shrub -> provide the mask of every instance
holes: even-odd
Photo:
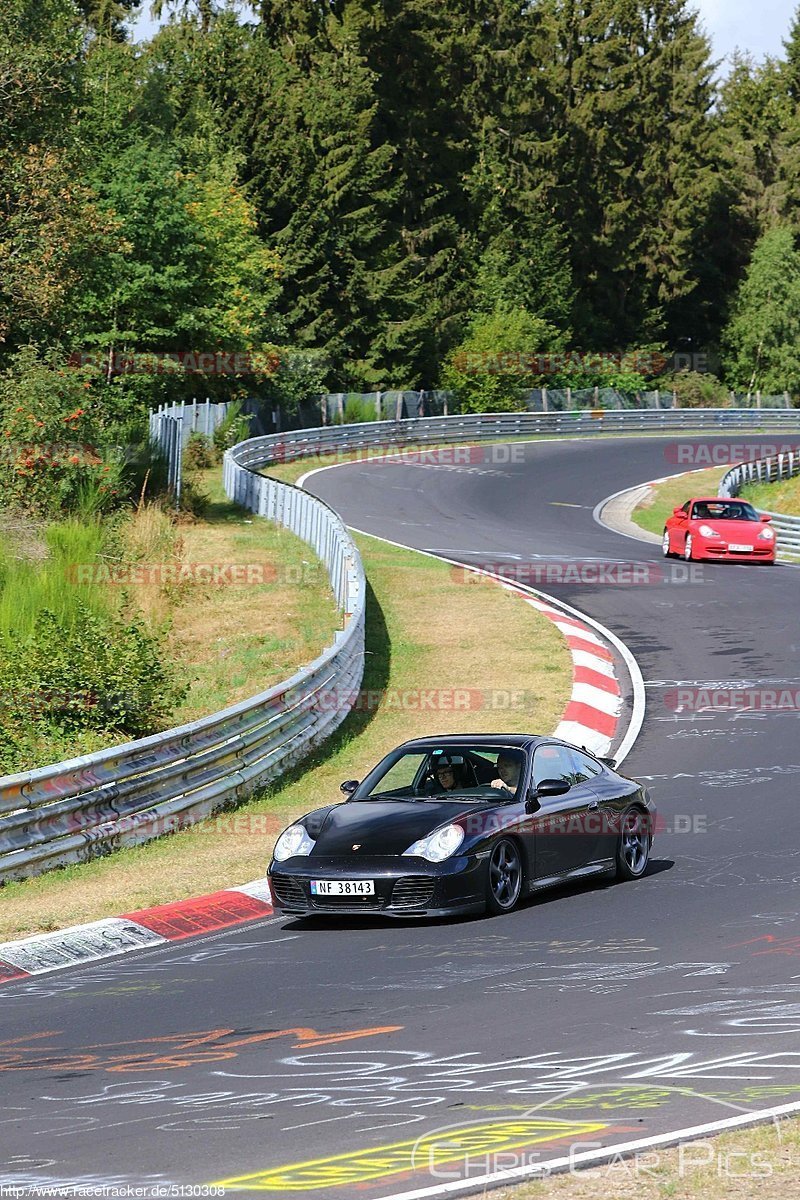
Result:
[[[93,511],[112,508],[122,501],[115,458],[101,451],[102,431],[92,394],[95,383],[95,368],[62,368],[55,359],[43,360],[34,348],[28,346],[17,354],[0,380],[0,486],[6,506],[34,514],[54,516],[77,510],[91,492]]]
[[[214,465],[215,459],[214,449],[212,441],[205,435],[194,431],[190,435],[183,452],[183,464],[189,470],[205,470]]]
[[[531,377],[530,362],[542,352],[552,353],[563,348],[564,336],[547,322],[521,308],[498,307],[492,314],[479,316],[473,322],[468,336],[449,356],[443,370],[443,385],[454,392],[463,412],[492,412],[515,411],[523,407],[523,389],[533,387],[536,381]]]
[[[249,431],[251,416],[243,413],[241,401],[234,401],[229,404],[226,414],[222,421],[213,432],[213,444],[219,460],[225,451],[247,438]]]
[[[663,390],[676,392],[678,406],[682,408],[710,408],[730,406],[730,397],[725,385],[715,376],[709,373],[680,371],[663,380],[659,380],[659,387]]]
[[[50,725],[62,733],[100,730],[130,737],[147,736],[165,725],[175,705],[181,700],[186,690],[178,687],[168,666],[161,662],[158,638],[146,628],[141,619],[129,613],[122,621],[110,614],[99,612],[80,602],[67,626],[59,614],[47,608],[38,613],[30,635],[5,644],[0,662],[0,713],[7,728],[25,733]]]
[[[351,396],[345,400],[343,412],[344,424],[354,424],[375,421],[377,417],[375,402],[372,397],[365,399],[360,396]]]

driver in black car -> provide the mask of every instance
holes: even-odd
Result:
[[[455,791],[464,786],[463,768],[447,757],[443,757],[437,762],[434,772],[435,780],[442,791]]]

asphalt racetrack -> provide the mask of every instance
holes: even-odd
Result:
[[[664,563],[658,548],[600,528],[592,516],[597,502],[624,487],[685,469],[670,462],[663,439],[642,438],[487,447],[476,462],[367,462],[315,473],[306,484],[358,529],[469,564],[557,564],[537,585],[603,623],[624,641],[637,659],[647,687],[644,729],[622,769],[647,781],[662,819],[648,876],[628,885],[597,883],[541,895],[510,916],[421,925],[350,919],[320,925],[275,917],[220,935],[6,986],[0,992],[0,1062],[2,1088],[0,1183],[133,1185],[168,1195],[192,1194],[189,1186],[225,1182],[227,1190],[336,1199],[465,1192],[494,1169],[528,1167],[800,1101],[800,854],[797,846],[800,757],[797,707],[770,704],[770,693],[800,695],[799,570],[705,563],[689,582],[683,563]],[[597,561],[641,565],[635,583],[587,582],[591,571],[563,567]],[[708,698],[737,691],[767,698],[750,709],[708,706]]]

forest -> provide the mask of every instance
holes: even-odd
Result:
[[[643,386],[651,361],[709,362],[716,375],[707,389],[800,393],[800,14],[788,25],[782,58],[718,64],[695,11],[683,0],[267,0],[251,5],[157,0],[152,11],[165,22],[150,42],[131,42],[132,0],[4,0],[0,13],[0,406],[6,437],[18,437],[19,406],[46,393],[58,411],[89,411],[96,425],[114,429],[166,399],[254,395],[292,407],[320,391],[442,387],[452,383],[470,350],[475,369],[492,372],[492,358],[511,352],[531,356],[526,384],[541,382],[542,356],[563,365],[547,377],[551,386]]]

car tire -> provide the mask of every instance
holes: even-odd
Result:
[[[522,894],[524,879],[524,873],[520,851],[516,843],[509,838],[501,838],[492,845],[487,864],[486,891],[486,910],[492,915],[502,915],[511,912],[517,905]]]
[[[617,879],[625,881],[639,879],[644,875],[648,867],[651,843],[648,815],[639,807],[632,807],[627,810],[622,817],[616,855]]]
[[[663,532],[662,541],[662,553],[665,558],[670,558],[674,556],[671,548],[669,531],[665,528]]]
[[[689,562],[694,561],[693,550],[693,539],[691,534],[687,534],[684,546],[684,552],[683,556],[685,561]]]

